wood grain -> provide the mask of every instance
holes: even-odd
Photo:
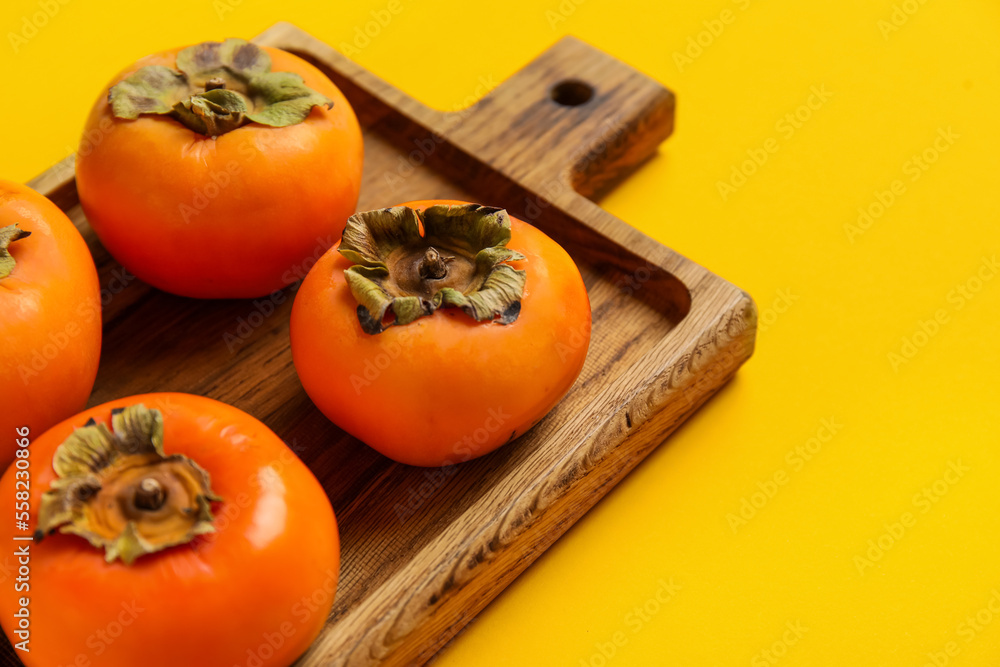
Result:
[[[102,363],[91,404],[148,391],[180,391],[212,396],[256,415],[281,436],[325,484],[340,523],[343,554],[338,595],[326,629],[298,664],[302,666],[422,664],[722,385],[753,352],[757,312],[749,295],[610,215],[588,199],[602,195],[654,153],[673,128],[674,96],[651,79],[576,39],[565,38],[469,109],[448,114],[425,107],[291,25],[278,23],[255,41],[293,51],[323,69],[347,95],[364,126],[366,158],[361,210],[414,199],[455,198],[501,206],[536,225],[565,246],[581,268],[593,307],[593,333],[585,369],[570,393],[550,415],[518,441],[486,457],[451,468],[428,470],[397,465],[339,431],[313,407],[296,378],[288,345],[288,317],[296,286],[256,301],[195,301],[158,292],[126,274],[100,245],[79,208],[70,158],[30,183],[66,210],[85,236],[95,256],[104,293],[105,338]],[[590,100],[574,106],[559,103],[583,98],[590,87]],[[309,261],[289,270],[305,274]]]

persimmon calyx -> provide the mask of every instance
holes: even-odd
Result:
[[[252,122],[274,127],[283,127],[303,122],[315,106],[333,107],[333,101],[307,86],[300,75],[290,72],[272,72],[271,56],[259,47],[242,39],[228,39],[223,42],[207,42],[186,48],[176,55],[176,69],[155,65],[143,67],[110,89],[109,102],[116,118],[133,120],[144,114],[168,115],[200,134],[216,137]]]
[[[13,271],[17,263],[9,250],[10,245],[16,241],[28,237],[31,233],[21,229],[15,224],[2,227],[0,227],[0,279],[8,277]]]
[[[466,205],[434,205],[422,211],[403,206],[357,213],[348,220],[339,249],[340,253],[356,264],[345,270],[345,278],[358,304],[358,320],[366,334],[379,334],[388,326],[408,324],[443,307],[458,307],[478,322],[495,321],[509,325],[519,316],[527,273],[504,262],[525,260],[524,255],[506,247],[511,237],[510,218],[504,209],[471,204]]]
[[[161,412],[139,405],[112,410],[112,428],[92,421],[76,430],[56,450],[52,465],[58,477],[41,498],[35,540],[39,541],[56,530],[86,538],[94,547],[103,548],[108,563],[118,559],[129,565],[141,556],[189,542],[199,535],[215,531],[210,503],[221,500],[212,492],[209,474],[190,458],[177,454],[166,456],[163,451],[163,421]]]

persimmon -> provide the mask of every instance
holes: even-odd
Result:
[[[69,218],[48,199],[27,187],[0,180],[0,405],[0,464],[5,468],[14,458],[15,427],[28,427],[38,434],[82,409],[91,393],[97,372],[101,346],[101,311],[100,290],[95,265],[85,242]]]
[[[101,94],[88,118],[76,161],[77,187],[88,220],[109,252],[139,279],[171,293],[199,298],[248,298],[262,296],[297,280],[303,262],[330,247],[339,238],[347,218],[355,211],[362,177],[363,147],[358,121],[347,99],[320,70],[290,53],[233,39],[163,52],[143,58],[119,74]]]
[[[520,436],[549,412],[568,391],[583,367],[589,341],[591,317],[588,295],[579,270],[565,250],[538,229],[507,214],[503,209],[449,201],[422,201],[357,214],[348,221],[342,241],[323,256],[299,287],[291,317],[291,341],[294,363],[304,389],[320,410],[341,428],[395,461],[418,466],[442,466],[481,456]]]
[[[302,462],[265,425],[237,408],[203,397],[183,394],[147,394],[115,401],[89,409],[34,438],[28,433],[15,461],[0,481],[0,497],[19,513],[26,504],[26,526],[7,520],[0,531],[12,549],[25,549],[28,574],[20,587],[13,580],[0,591],[0,622],[12,644],[31,650],[16,652],[27,667],[92,664],[113,667],[215,667],[235,665],[287,667],[309,646],[325,623],[336,591],[339,561],[339,541],[333,509],[321,485]]]

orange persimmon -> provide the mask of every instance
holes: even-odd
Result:
[[[359,123],[345,96],[319,69],[287,52],[232,39],[167,51],[143,58],[117,76],[101,93],[86,122],[76,164],[77,184],[83,209],[105,247],[130,272],[151,285],[179,295],[204,298],[246,298],[262,296],[299,279],[304,260],[321,254],[339,238],[347,218],[354,212],[361,183],[363,148]]]
[[[0,180],[0,406],[0,466],[5,467],[14,458],[15,427],[29,427],[33,433],[40,433],[83,408],[91,392],[97,372],[101,346],[101,313],[100,290],[94,262],[84,240],[68,217],[49,200],[28,187]]]
[[[133,396],[89,409],[34,438],[26,438],[15,462],[0,481],[0,499],[20,514],[19,502],[28,506],[26,524],[19,527],[12,516],[0,529],[3,540],[28,552],[26,586],[16,586],[12,578],[0,593],[0,623],[14,647],[27,639],[30,652],[16,652],[27,667],[91,664],[109,667],[214,667],[240,665],[287,667],[310,645],[326,622],[338,580],[339,542],[334,514],[324,489],[308,469],[274,433],[256,419],[234,407],[200,396],[167,393]]]
[[[441,466],[481,456],[516,438],[545,416],[570,388],[582,369],[589,343],[591,316],[587,291],[574,261],[560,246],[535,227],[511,217],[502,209],[449,201],[420,201],[354,215],[348,222],[342,242],[323,256],[299,287],[291,316],[291,342],[294,362],[305,391],[324,414],[343,429],[395,461],[422,466]]]

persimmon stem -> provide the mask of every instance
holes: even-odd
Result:
[[[161,509],[166,500],[166,492],[161,483],[157,480],[151,477],[147,477],[141,481],[136,491],[134,499],[134,503],[137,508],[148,511],[156,511]]]
[[[186,48],[176,54],[175,68],[158,65],[149,65],[141,68],[112,87],[108,99],[115,118],[132,120],[148,114],[168,115],[194,132],[214,138],[253,122],[267,127],[285,127],[306,121],[315,106],[332,108],[333,101],[306,85],[300,75],[293,72],[273,71],[271,58],[265,50],[244,40],[230,39],[220,42],[207,42]]]
[[[15,224],[6,226],[0,228],[0,279],[5,278],[12,273],[16,265],[16,263],[9,251],[9,246],[13,243],[19,240],[30,236],[30,232],[22,230]]]
[[[448,205],[443,203],[420,210],[402,206],[357,213],[348,220],[339,251],[345,257],[355,263],[343,273],[358,306],[359,324],[363,332],[373,335],[385,330],[386,313],[393,312],[392,326],[406,325],[443,307],[457,307],[478,322],[496,321],[501,324],[511,324],[518,318],[527,273],[507,263],[526,261],[525,255],[506,247],[511,238],[510,218],[504,209],[473,204]],[[455,256],[444,256],[438,247],[443,248]]]
[[[163,450],[164,424],[162,412],[140,404],[111,409],[111,425],[92,420],[73,432],[56,450],[51,464],[58,477],[42,495],[35,538],[39,541],[52,532],[74,534],[87,540],[93,546],[104,550],[108,563],[119,559],[128,566],[141,556],[188,543],[201,535],[215,531],[211,503],[222,500],[211,491],[210,475],[194,461],[181,454],[166,455]]]
[[[421,279],[428,280],[440,280],[446,277],[448,273],[448,269],[447,264],[456,258],[444,256],[433,247],[429,247],[419,265],[419,275]]]

